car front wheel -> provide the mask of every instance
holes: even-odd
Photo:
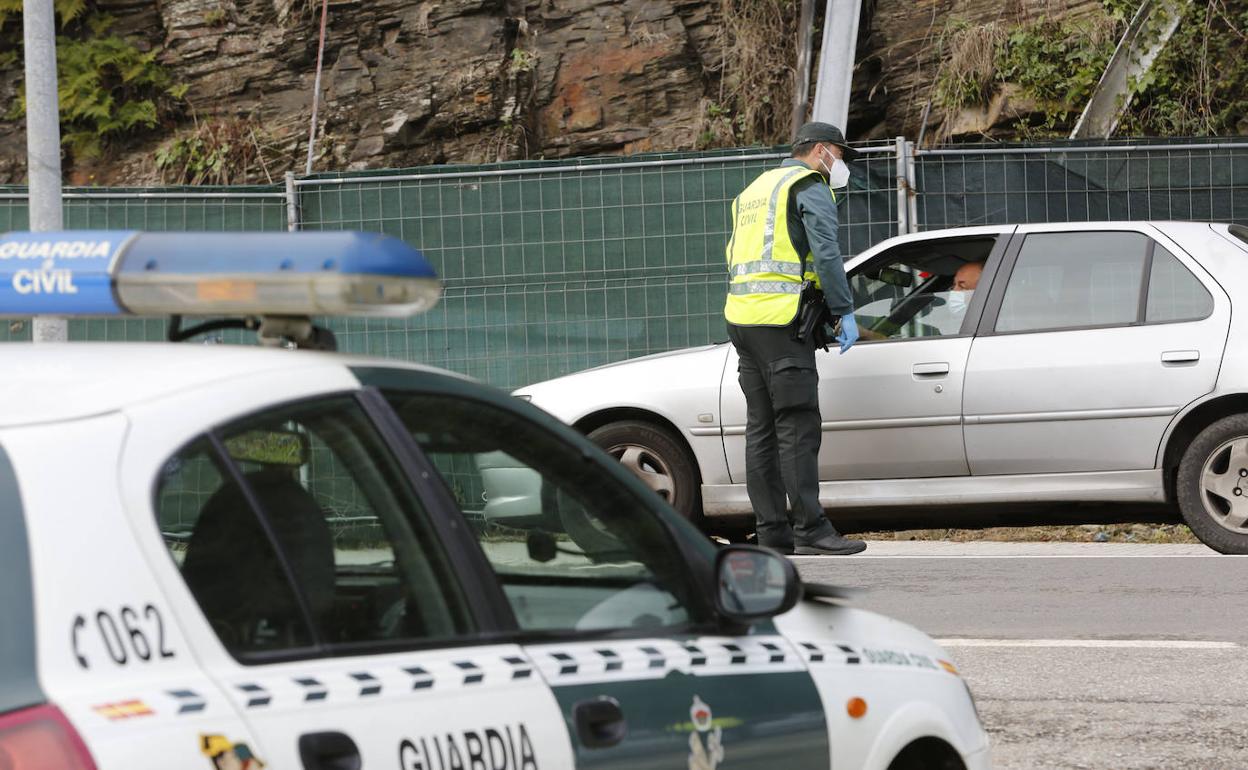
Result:
[[[1178,500],[1183,517],[1196,536],[1209,547],[1226,554],[1248,554],[1248,414],[1240,414],[1221,419],[1202,430],[1187,448],[1179,465],[1176,488]]]
[[[625,420],[606,424],[590,432],[588,438],[618,460],[645,484],[663,498],[681,515],[697,524],[700,517],[698,502],[697,476],[693,460],[677,438],[667,429],[651,423],[635,420]]]

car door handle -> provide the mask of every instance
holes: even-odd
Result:
[[[607,748],[617,744],[627,735],[627,724],[618,701],[608,696],[600,696],[595,698],[578,702],[573,707],[574,721],[578,737],[582,745],[588,748]]]
[[[349,736],[340,732],[320,732],[301,735],[297,744],[304,770],[361,770],[361,760],[357,746]]]
[[[929,377],[947,375],[950,370],[949,364],[945,362],[916,363],[912,369],[913,374],[917,376]]]
[[[1177,364],[1194,363],[1199,360],[1200,354],[1198,350],[1176,350],[1172,351],[1164,351],[1161,355],[1161,361],[1163,365],[1170,364],[1170,365]]]

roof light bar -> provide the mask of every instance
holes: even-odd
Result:
[[[0,316],[51,314],[73,316],[150,315],[366,316],[404,317],[428,310],[437,303],[442,289],[433,268],[420,252],[397,238],[376,233],[354,232],[236,233],[156,233],[132,231],[75,231],[43,233],[13,232],[0,235]]]

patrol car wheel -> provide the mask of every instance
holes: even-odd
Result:
[[[635,420],[626,420],[607,424],[590,432],[587,437],[619,461],[684,517],[695,523],[700,523],[701,516],[698,491],[698,478],[693,459],[678,439],[668,430],[652,423]]]
[[[1176,489],[1178,501],[1184,520],[1201,541],[1218,552],[1229,554],[1248,554],[1248,414],[1238,414],[1218,420],[1199,433],[1185,451],[1178,469]]]

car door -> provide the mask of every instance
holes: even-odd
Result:
[[[516,637],[554,693],[572,739],[578,768],[658,768],[711,770],[724,762],[733,767],[827,768],[830,756],[822,703],[801,654],[768,623],[745,633],[723,631],[714,624],[709,605],[711,546],[654,495],[583,438],[528,405],[463,383],[450,393],[421,374],[363,373],[360,379],[380,385],[406,427],[439,470],[469,519],[513,614]],[[491,518],[486,502],[501,491],[514,495],[519,488],[532,490],[531,520]],[[516,473],[532,474],[532,483],[517,483]],[[507,478],[493,474],[505,465]]]
[[[136,417],[134,464],[149,469],[148,484],[131,499],[148,530],[150,555],[180,609],[179,618],[202,665],[232,699],[257,738],[244,752],[273,768],[389,767],[416,768],[482,768],[569,767],[573,756],[559,706],[519,645],[497,640],[496,587],[478,582],[479,550],[463,533],[462,518],[447,522],[445,499],[404,434],[392,431],[393,417],[375,392],[347,389],[275,404],[238,416],[239,393],[197,393],[205,425],[197,435],[169,436],[156,408]],[[230,735],[221,734],[203,747],[219,768],[238,757]],[[274,389],[273,381],[223,384],[217,391],[245,387],[251,393]],[[235,407],[213,416],[212,396]],[[341,368],[341,379],[357,389],[359,384]],[[320,388],[336,379],[322,374]]]
[[[1229,299],[1213,280],[1174,243],[1148,224],[1022,225],[1014,237],[996,285],[971,350],[964,401],[966,445],[971,472],[976,475],[1152,470],[1162,434],[1176,412],[1214,387],[1229,322]]]
[[[843,356],[836,347],[816,353],[823,435],[819,461],[821,480],[917,478],[966,475],[969,471],[964,450],[961,423],[961,401],[965,367],[971,346],[971,335],[987,291],[976,291],[969,306],[954,309],[950,290],[955,272],[966,263],[984,264],[981,280],[986,288],[1002,255],[1011,227],[970,228],[954,237],[912,238],[865,257],[848,272],[862,339]],[[745,481],[745,399],[737,382],[735,349],[724,372],[722,403],[726,451],[733,482]]]

